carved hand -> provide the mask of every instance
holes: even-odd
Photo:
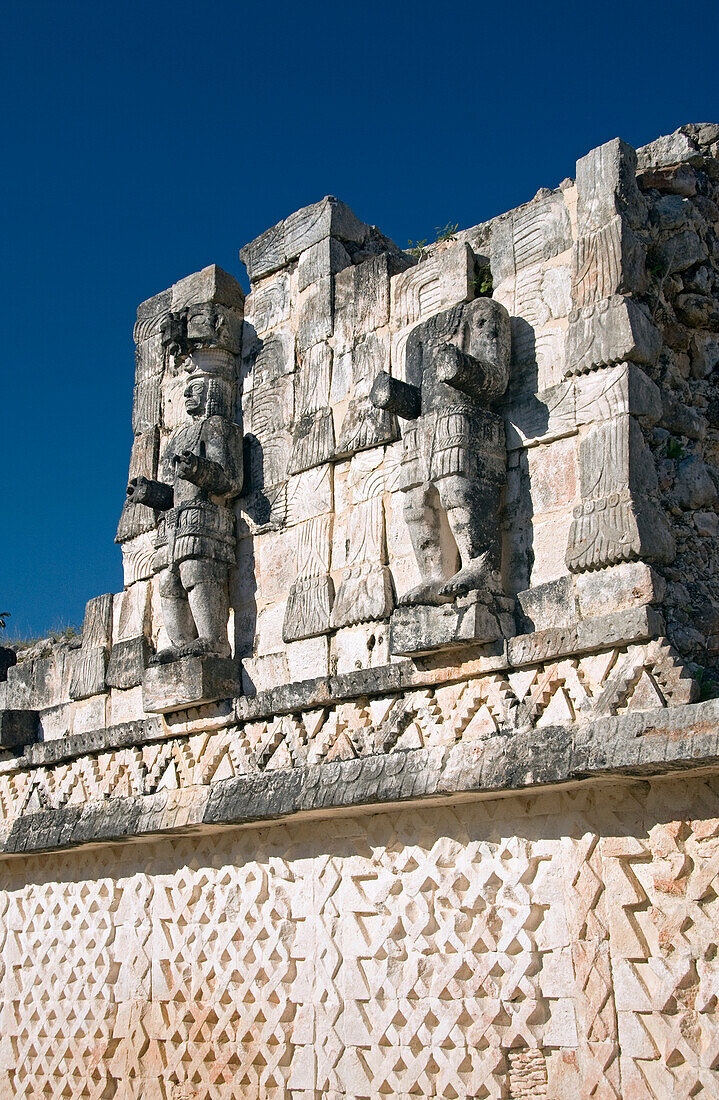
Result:
[[[177,474],[182,478],[193,483],[197,484],[198,473],[200,469],[201,461],[200,457],[189,450],[185,450],[174,458]]]
[[[221,495],[227,492],[230,486],[226,472],[220,464],[215,461],[186,450],[179,455],[175,456],[176,469],[179,476],[212,494]]]
[[[127,487],[127,498],[130,503],[141,504],[159,510],[166,510],[172,507],[173,501],[173,491],[170,485],[140,476],[130,480]]]

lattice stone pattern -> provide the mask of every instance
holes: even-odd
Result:
[[[632,1098],[715,1096],[719,1085],[718,960],[719,780],[701,781],[657,780],[457,805],[413,807],[403,811],[217,832],[209,835],[11,861],[4,870],[2,894],[2,1097],[263,1098],[487,1097]]]

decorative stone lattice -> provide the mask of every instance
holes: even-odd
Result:
[[[17,861],[6,866],[0,902],[2,911],[3,1095],[65,1097],[299,1098],[376,1096],[650,1098],[715,1095],[719,1084],[717,931],[719,919],[719,784],[713,779],[691,782],[667,780],[511,799],[221,833],[212,836]]]

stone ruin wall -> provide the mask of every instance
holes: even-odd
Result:
[[[710,699],[719,648],[718,477],[719,126],[690,126],[635,152],[613,141],[578,161],[577,176],[519,208],[411,257],[333,198],[300,211],[241,250],[252,292],[216,267],[185,278],[138,308],[131,476],[157,477],[161,450],[184,419],[184,378],[162,333],[169,314],[201,303],[223,311],[236,340],[237,420],[243,424],[245,485],[235,504],[239,538],[228,629],[239,683],[204,702],[157,703],[147,687],[148,657],[167,642],[152,564],[155,514],[143,504],[125,504],[118,531],[124,567],[124,592],[89,601],[81,640],[23,654],[0,685],[2,731],[28,722],[34,736],[3,732],[0,777],[4,848],[4,1006],[2,1095],[215,1097],[408,1096],[681,1097],[719,1092],[716,1016],[717,703]],[[380,371],[404,380],[407,341],[425,320],[489,292],[511,315],[512,350],[510,386],[500,402],[507,456],[500,524],[503,594],[493,605],[494,640],[473,632],[472,601],[460,598],[456,611],[407,616],[395,604],[420,579],[403,509],[401,424],[369,399]],[[132,838],[136,843],[45,856],[35,852]],[[536,785],[555,785],[556,792],[521,794]]]
[[[716,875],[719,868],[719,791],[716,778],[600,785],[593,790],[544,794],[272,826],[11,861],[3,875],[2,916],[3,980],[2,1097],[99,1097],[297,1100],[394,1097],[551,1098],[656,1098],[715,1097],[719,1051]]]

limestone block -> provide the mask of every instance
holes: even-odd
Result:
[[[144,379],[135,385],[133,395],[132,428],[135,434],[152,431],[160,422],[161,400],[161,375],[155,375]]]
[[[511,279],[524,269],[538,267],[572,246],[571,224],[568,210],[561,192],[557,191],[540,197],[520,209],[497,219],[492,224],[491,247],[491,269],[495,288],[507,279]]]
[[[358,623],[388,618],[394,604],[391,576],[388,566],[375,562],[364,561],[346,566],[333,605],[331,623],[333,627],[349,626]]]
[[[394,655],[418,655],[469,643],[482,644],[492,642],[501,637],[501,630],[496,617],[485,603],[479,601],[476,594],[458,598],[456,602],[435,607],[426,605],[396,608],[390,619],[389,636],[389,650]]]
[[[287,657],[290,646],[283,648],[282,652],[253,657],[244,657],[242,663],[242,694],[249,696],[291,681]]]
[[[335,331],[335,350],[333,358],[331,386],[330,393],[330,403],[334,405],[347,399],[350,393],[352,381],[352,350],[337,351],[336,328]]]
[[[328,632],[331,628],[331,610],[334,597],[334,586],[331,577],[327,574],[300,577],[291,585],[288,597],[282,635],[283,641],[288,643]]]
[[[620,215],[616,215],[610,221],[581,235],[573,247],[573,264],[572,287],[575,306],[581,307],[618,294],[640,293],[646,286],[646,250],[629,226],[626,219]]]
[[[538,513],[545,513],[560,507],[573,504],[579,494],[578,448],[576,438],[570,437],[530,448],[526,451],[529,481],[533,509]]]
[[[295,540],[286,530],[276,532],[268,531],[258,540],[256,558],[259,569],[259,590],[263,600],[271,602],[287,592],[296,576],[297,565],[295,552]]]
[[[635,151],[626,143],[617,138],[594,149],[576,163],[576,172],[578,232],[582,235],[602,227],[618,213],[626,212],[631,222],[636,223],[643,215],[644,203],[636,182],[637,158]]]
[[[149,600],[149,585],[145,582],[137,582],[119,594],[115,595],[113,601],[113,612],[112,633],[113,641],[121,640],[138,637],[144,633],[148,624]]]
[[[396,258],[385,253],[371,258],[342,272],[335,280],[335,346],[339,349],[350,348],[356,340],[374,330],[384,327],[389,323],[390,278],[399,271]]]
[[[260,337],[272,329],[276,329],[290,318],[290,280],[288,275],[283,273],[263,282],[253,289],[246,302],[245,317],[246,321]]]
[[[137,309],[137,318],[133,333],[134,343],[139,344],[160,335],[162,323],[167,316],[171,308],[172,292],[171,288],[158,293],[141,303]]]
[[[286,494],[286,524],[290,526],[333,511],[333,465],[327,464],[309,469],[288,478]]]
[[[47,742],[66,737],[71,733],[72,710],[73,704],[66,703],[43,710],[39,713],[41,733],[40,741]]]
[[[48,658],[32,661],[33,673],[34,697],[38,708],[43,708],[61,703],[69,698],[70,686],[70,680],[74,670],[74,657],[76,652],[63,647],[55,647]]]
[[[708,247],[694,230],[685,230],[661,242],[656,248],[656,256],[657,262],[661,267],[663,273],[671,274],[684,271],[695,264],[704,261],[708,256]]]
[[[245,263],[249,277],[252,282],[269,274],[284,266],[287,261],[284,244],[284,222],[277,225],[267,230],[254,240],[241,248],[239,252],[240,259]]]
[[[155,553],[153,532],[145,532],[122,544],[122,556],[124,585],[128,586],[138,581],[150,578],[153,574],[152,565]]]
[[[358,219],[351,209],[344,203],[331,196],[327,196],[317,203],[299,210],[284,221],[284,233],[285,253],[288,260],[299,256],[301,252],[328,236],[359,244],[367,238],[368,227]]]
[[[566,374],[570,376],[624,361],[651,364],[655,362],[661,346],[661,336],[645,308],[629,299],[616,296],[593,305],[574,311],[570,315],[566,341]]]
[[[664,629],[664,619],[655,609],[647,607],[634,607],[621,612],[604,615],[565,626],[549,628],[509,639],[507,646],[507,656],[511,666],[520,667],[566,655],[603,650],[660,636]]]
[[[680,128],[671,134],[662,136],[637,150],[637,165],[639,170],[673,165],[683,163],[701,165],[703,158],[697,143],[691,136]]]
[[[126,690],[112,690],[109,695],[109,721],[114,725],[141,720],[145,715],[143,703],[141,681],[136,681],[135,685]]]
[[[315,637],[292,642],[287,645],[285,650],[288,672],[286,681],[276,680],[272,686],[286,682],[295,682],[329,675],[330,667],[329,662],[330,658],[329,639],[325,634]]]
[[[624,562],[595,572],[577,573],[574,578],[574,586],[579,612],[582,618],[592,618],[601,615],[609,607],[617,611],[640,605],[661,603],[667,585],[659,573],[644,562]]]
[[[112,647],[105,677],[105,681],[109,687],[124,689],[130,689],[142,683],[143,674],[149,658],[149,645],[146,636],[138,636],[116,641]]]
[[[156,478],[160,438],[159,427],[155,426],[148,431],[135,435],[132,445],[128,480],[142,476],[152,479]],[[146,506],[124,501],[115,541],[121,543],[145,531],[155,530],[155,518],[153,510]]]
[[[352,261],[349,254],[340,241],[333,237],[327,236],[300,254],[298,265],[298,290],[302,291],[321,278],[334,275],[351,265]]]
[[[400,432],[397,417],[386,410],[376,408],[368,396],[351,399],[343,418],[335,453],[336,457],[347,457],[357,452],[391,443],[400,438]]]
[[[313,283],[300,294],[297,309],[297,346],[300,351],[306,351],[314,345],[329,338],[333,331],[333,281],[331,277],[326,276]]]
[[[143,679],[142,690],[143,705],[146,713],[162,713],[233,697],[240,693],[240,672],[238,664],[232,658],[187,657],[169,663],[148,667]]]
[[[662,396],[658,388],[640,367],[630,362],[579,376],[574,381],[576,414],[577,426],[608,420],[630,413],[645,426],[651,427],[661,418],[663,406]]]
[[[368,623],[339,629],[332,639],[331,643],[333,656],[336,662],[336,674],[341,674],[388,664],[390,659],[389,650],[389,631],[386,623]]]
[[[567,567],[574,572],[595,569],[641,557],[650,561],[667,562],[672,560],[676,551],[674,540],[664,515],[652,501],[634,497],[626,488],[603,498],[586,500],[575,508],[566,555]]]
[[[73,704],[71,711],[72,734],[77,734],[93,732],[106,729],[107,723],[107,694],[101,694]]]
[[[577,605],[571,576],[566,575],[517,593],[516,597],[523,619],[521,632],[540,630],[549,627],[569,625],[575,622],[577,617]]]
[[[474,298],[475,257],[468,244],[460,242],[403,272],[391,279],[391,324],[396,333],[454,305]]]
[[[304,412],[296,422],[292,440],[292,450],[287,467],[289,473],[296,474],[327,463],[333,456],[335,449],[334,423],[331,408],[325,408]]]
[[[565,318],[572,308],[572,269],[567,265],[548,267],[544,272],[541,287],[541,293],[542,299],[547,306],[553,318]]]
[[[543,514],[539,513],[532,518],[530,528],[522,542],[523,549],[529,550],[531,567],[528,587],[535,587],[566,575],[568,569],[565,559],[567,542],[572,524],[572,510],[566,509]],[[521,539],[522,535],[521,529],[518,534]]]
[[[256,613],[256,625],[254,630],[255,640],[255,656],[264,656],[282,651],[284,646],[283,635],[283,624],[285,619],[287,603],[286,598],[262,608]]]
[[[282,327],[255,339],[250,352],[252,359],[251,379],[253,388],[263,387],[286,375],[293,373],[296,367],[295,356],[294,335],[287,327]]]
[[[138,343],[135,350],[135,383],[139,385],[143,381],[162,374],[165,363],[165,351],[163,346],[161,333],[157,334]]]
[[[73,655],[73,669],[70,684],[70,694],[73,699],[80,699],[95,695],[103,691],[106,685],[106,672],[108,661],[108,653],[106,647],[88,647],[84,646]]]
[[[505,413],[506,443],[508,451],[552,441],[575,433],[577,428],[575,409],[575,387],[571,381],[558,384],[529,397],[510,404]]]
[[[362,243],[367,237],[368,227],[358,220],[349,207],[332,196],[328,196],[317,203],[302,209],[240,249],[240,259],[246,264],[249,276],[252,282],[278,269],[327,237],[335,237],[343,241]]]
[[[201,303],[215,303],[242,312],[245,299],[244,292],[235,278],[216,265],[211,265],[176,282],[171,289],[171,311],[176,312],[189,305]]]
[[[0,749],[18,749],[35,742],[38,738],[40,727],[38,712],[33,710],[0,709]]]

